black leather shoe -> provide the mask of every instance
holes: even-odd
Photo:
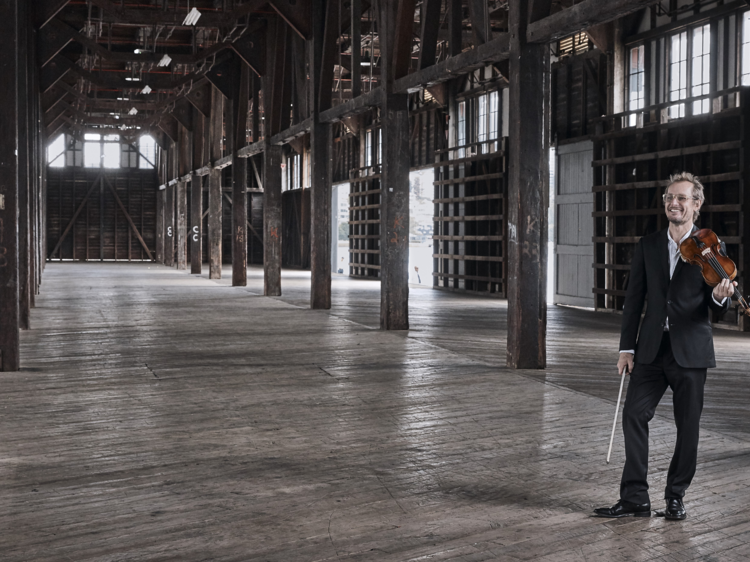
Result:
[[[662,512],[658,512],[657,515],[662,516],[669,520],[682,520],[686,519],[686,512],[682,500],[677,498],[666,499],[666,509]]]
[[[651,509],[649,503],[643,504],[637,504],[627,501],[621,500],[611,507],[598,508],[593,511],[596,517],[614,518],[631,517],[651,517]]]

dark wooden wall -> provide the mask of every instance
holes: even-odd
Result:
[[[282,192],[282,265],[286,267],[310,269],[310,189],[294,189]]]
[[[98,260],[148,260],[149,258],[109,186],[114,188],[120,201],[152,254],[155,250],[156,226],[156,196],[158,189],[158,178],[155,170],[141,170],[129,169],[125,171],[92,169],[68,167],[59,169],[51,168],[47,169],[47,195],[48,201],[47,224],[49,251],[53,252],[65,230],[70,226],[74,215],[78,214],[59,248],[46,257],[53,259]]]
[[[607,56],[597,49],[584,54],[568,57],[552,65],[552,111],[553,137],[557,137],[558,142],[573,138],[589,136],[595,132],[591,128],[590,121],[606,114],[607,104]]]

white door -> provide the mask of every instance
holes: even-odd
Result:
[[[558,147],[557,152],[555,208],[556,206],[555,267],[556,275],[554,303],[594,308],[595,304],[593,292],[594,283],[593,255],[594,247],[592,239],[594,229],[592,188],[593,184],[593,144],[590,140]]]

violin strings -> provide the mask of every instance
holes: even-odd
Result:
[[[730,276],[727,274],[716,258],[712,252],[711,252],[708,259],[709,263],[715,271],[720,277],[731,280]],[[736,287],[733,287],[733,292],[735,297],[742,303],[747,307],[747,304],[742,296]]]

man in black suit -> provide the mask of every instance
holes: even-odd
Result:
[[[686,513],[682,499],[695,473],[700,421],[707,368],[716,367],[709,310],[721,313],[728,311],[734,287],[727,279],[713,289],[704,282],[700,268],[683,262],[680,257],[679,246],[694,230],[704,198],[702,183],[690,173],[683,172],[672,177],[663,197],[670,228],[641,238],[633,257],[623,314],[618,372],[626,370],[630,377],[623,414],[626,459],[620,486],[620,500],[614,506],[595,509],[595,515],[602,517],[649,517],[651,513],[647,479],[648,459],[648,424],[668,386],[672,389],[677,438],[674,454],[669,468],[665,493],[666,508],[663,514],[667,519],[684,520]],[[646,298],[649,304],[642,322],[641,316]]]

